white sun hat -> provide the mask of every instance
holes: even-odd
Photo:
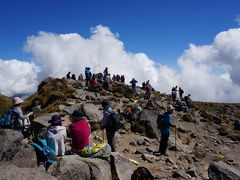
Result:
[[[14,97],[13,100],[13,105],[15,105],[20,104],[24,102],[21,98],[17,97]]]

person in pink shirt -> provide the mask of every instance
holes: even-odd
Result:
[[[71,116],[72,120],[72,124],[69,127],[69,133],[71,138],[72,136],[72,147],[71,151],[74,153],[80,153],[81,150],[86,146],[90,144],[90,135],[91,129],[86,117],[84,117],[84,114],[82,110],[80,109],[74,111]]]

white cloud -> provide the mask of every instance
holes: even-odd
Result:
[[[240,69],[239,57],[240,49],[240,42],[236,40],[240,39],[240,29],[231,29],[225,32],[219,33],[215,38],[213,44],[201,46],[190,44],[188,49],[186,49],[178,60],[179,71],[166,65],[158,65],[144,53],[132,53],[125,50],[123,42],[118,39],[120,35],[112,33],[108,27],[99,25],[91,29],[91,37],[85,38],[80,35],[75,33],[69,34],[57,34],[45,32],[40,32],[38,35],[29,37],[24,47],[25,51],[32,54],[32,61],[35,63],[27,63],[32,69],[31,74],[34,78],[32,80],[41,79],[47,76],[62,77],[69,71],[78,75],[84,72],[84,68],[87,66],[91,67],[92,72],[102,72],[105,67],[109,67],[110,74],[125,74],[127,84],[133,76],[136,78],[141,86],[142,81],[150,80],[154,88],[166,93],[170,93],[171,88],[176,85],[180,86],[185,90],[185,94],[191,93],[194,100],[210,101],[233,102],[240,102],[239,89],[240,79],[237,73]],[[22,87],[27,86],[27,81]],[[36,86],[35,82],[32,86]],[[2,71],[0,71],[1,78]]]
[[[37,90],[36,89],[36,88],[38,84],[37,73],[40,71],[38,67],[33,63],[23,62],[15,59],[11,60],[1,60],[0,58],[0,93],[10,96],[17,94],[30,94]]]
[[[236,15],[238,16],[235,18],[235,20],[238,24],[239,26],[240,24],[240,15]]]

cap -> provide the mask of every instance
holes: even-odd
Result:
[[[55,115],[54,115],[50,118],[52,119],[47,122],[52,124],[51,125],[55,126],[53,125],[57,126],[55,125],[61,125],[61,120],[62,122],[61,117],[61,116],[57,114]]]

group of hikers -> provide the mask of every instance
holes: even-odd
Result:
[[[88,147],[91,143],[90,142],[91,127],[82,108],[80,108],[73,111],[74,112],[70,115],[71,121],[71,125],[66,129],[62,124],[62,117],[58,114],[53,115],[48,121],[49,125],[44,132],[42,137],[36,136],[33,141],[33,145],[37,155],[38,166],[42,165],[47,169],[49,165],[53,162],[54,158],[50,160],[44,156],[43,150],[49,149],[56,157],[71,154],[77,154],[81,155],[84,148]],[[100,122],[100,128],[106,130],[107,143],[111,148],[111,152],[116,152],[115,139],[115,132],[121,128],[121,124],[119,114],[111,105],[110,101],[104,99],[101,103],[103,110],[103,118]],[[9,128],[24,132],[29,128],[30,124],[28,119],[33,115],[33,112],[24,115],[21,109],[22,99],[18,97],[12,99],[13,105],[7,113],[9,118],[5,117],[4,124],[3,121],[4,118],[0,119],[0,123],[1,127]],[[176,127],[173,121],[173,115],[174,108],[171,104],[167,106],[167,111],[158,117],[157,121],[161,133],[161,137],[159,149],[154,154],[158,153],[167,156],[167,149],[169,137],[171,133],[170,127]],[[102,73],[92,74],[89,67],[85,67],[86,87],[100,83],[106,87],[111,81],[120,81],[124,83],[121,79],[121,75],[118,80],[118,75],[111,79],[107,66]],[[142,84],[142,89],[146,90],[146,98],[151,99],[153,89],[148,80]],[[172,96],[173,102],[177,100],[176,95],[178,90],[180,99],[186,99],[182,96],[184,92],[180,86],[177,91],[177,86],[172,89]],[[128,107],[125,117],[131,121],[135,121],[134,110]],[[68,136],[72,138],[71,149],[66,151],[65,144]],[[133,77],[130,82],[132,86],[132,90],[135,91],[137,82]],[[68,71],[67,78],[70,79],[76,80],[75,75]],[[83,80],[83,77],[80,73],[79,80]],[[159,117],[161,117],[159,122]],[[189,99],[190,95],[188,95]]]

